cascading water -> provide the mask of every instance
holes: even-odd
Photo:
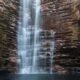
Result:
[[[35,71],[35,73],[38,71],[37,64],[38,59],[37,61],[38,57],[37,55],[38,51],[40,45],[38,44],[38,40],[40,29],[40,24],[39,26],[40,22],[39,19],[40,21],[40,0],[34,0],[35,8],[34,6],[35,12],[35,16],[34,29],[34,49],[33,56],[33,60],[32,65],[33,63],[32,67],[33,65],[32,70],[33,74]]]
[[[38,33],[39,28],[39,24],[40,10],[40,0],[34,0],[32,5],[31,1],[32,2],[31,0],[22,0],[20,3],[20,16],[19,20],[18,33],[18,49],[19,63],[20,64],[19,67],[20,65],[19,73],[23,74],[28,73],[29,74],[30,73],[34,73],[37,67],[36,63],[37,57],[36,58],[37,52],[37,48],[36,50],[37,46],[36,47],[37,42],[36,44]],[[30,12],[31,8],[30,10],[30,5],[34,7],[34,15],[35,13],[34,17],[35,15],[34,22],[34,27],[33,25],[34,29],[34,36],[33,41],[34,46],[32,46],[31,44],[32,42],[30,43],[31,38],[31,34],[33,34],[32,31],[32,27],[30,23],[31,21],[31,10]],[[33,56],[34,57],[31,56],[32,54]],[[30,67],[29,65],[30,63]],[[34,47],[34,50],[33,48]]]
[[[19,14],[20,12],[19,21],[17,38],[18,42],[18,58],[19,68],[19,72],[17,73],[22,74],[28,74],[43,73],[50,73],[52,74],[53,59],[54,45],[54,31],[50,30],[51,31],[47,30],[43,30],[40,26],[40,6],[41,0],[21,0],[20,3],[20,10]],[[42,70],[42,68],[39,64],[39,60],[45,58],[46,61],[47,57],[46,55],[49,53],[50,55],[50,62],[49,62],[50,64],[51,65],[46,68],[45,65]],[[43,64],[47,62],[48,61],[44,62],[44,61],[40,64]],[[31,9],[33,9],[33,13],[32,14]],[[46,46],[49,45],[48,47],[44,47],[46,44]],[[47,51],[47,49],[49,50],[51,51]],[[32,19],[33,16],[33,21]],[[48,69],[49,71],[46,70]]]
[[[31,58],[28,54],[28,53],[31,54],[30,51],[31,53],[30,48],[31,48],[30,43],[31,29],[30,20],[31,22],[30,18],[31,20],[30,11],[30,7],[29,9],[30,5],[30,2],[32,1],[28,0],[21,0],[20,5],[20,16],[19,20],[18,33],[18,54],[20,63],[19,66],[20,66],[19,73],[21,74],[30,73],[31,69],[31,66],[29,65],[30,61],[30,57]]]

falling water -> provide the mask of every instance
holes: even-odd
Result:
[[[40,21],[40,0],[34,0],[35,8],[35,17],[34,30],[34,47],[33,60],[33,65],[31,66],[33,66],[32,70],[33,74],[35,72],[36,73],[38,71],[37,66],[37,61],[38,57],[37,56],[39,45],[38,43],[37,43],[40,30],[40,24],[39,26],[40,22],[39,19]]]
[[[49,72],[52,73],[53,58],[54,46],[54,41],[53,39],[48,41],[47,39],[46,41],[46,37],[48,38],[52,38],[50,37],[54,38],[54,31],[50,30],[51,31],[47,30],[42,30],[40,26],[40,17],[41,13],[40,15],[41,4],[40,6],[41,0],[21,0],[20,3],[20,10],[19,14],[20,14],[19,18],[18,27],[18,32],[17,36],[18,44],[18,57],[19,69],[18,73],[21,74],[31,74],[40,73],[44,73],[47,71],[45,70],[46,68],[43,69],[39,67],[39,60],[40,58],[44,58],[46,57],[47,59],[46,55],[44,54],[49,52],[50,54],[50,64],[49,68],[50,68]],[[49,46],[50,51],[48,51],[46,49],[48,48],[43,47],[42,43],[43,44],[50,44],[50,48]],[[50,34],[49,36],[45,34],[49,33]],[[31,9],[33,9],[33,13],[32,14]],[[41,37],[40,34],[43,33],[43,34]],[[43,51],[45,50],[46,51],[45,52],[41,52]],[[33,21],[32,19],[33,16]],[[41,38],[42,40],[39,39]],[[44,40],[45,38],[45,42]],[[38,54],[40,53],[42,54]],[[44,53],[43,55],[42,53]],[[44,57],[41,57],[42,56]],[[43,65],[43,62],[42,63]]]
[[[19,20],[18,33],[18,52],[19,60],[18,58],[20,68],[19,69],[19,73],[23,74],[28,73],[26,74],[34,73],[36,69],[36,66],[37,62],[36,64],[37,56],[36,58],[37,52],[36,46],[37,48],[36,44],[38,33],[39,28],[39,24],[40,10],[40,0],[33,0],[35,1],[29,0],[21,0],[20,3],[20,16]],[[30,43],[31,38],[31,34],[33,34],[32,31],[32,25],[30,24],[31,22],[31,10],[30,6],[33,6],[34,8],[34,15],[35,13],[34,17],[35,15],[34,22],[34,27],[33,25],[34,29],[34,36],[33,41],[34,46],[32,46],[31,42],[32,43],[31,41]],[[32,58],[32,54],[33,52],[33,56]],[[34,3],[31,3],[32,2]],[[34,47],[34,50],[33,48]]]
[[[31,0],[21,0],[20,5],[20,16],[19,20],[18,33],[18,49],[19,63],[20,68],[19,69],[19,73],[22,74],[29,74],[31,70],[31,66],[29,64],[31,60],[29,55],[27,54],[32,54],[28,52],[30,52],[30,47],[31,49],[30,43],[31,29],[30,20],[31,22],[30,10],[29,6],[30,8],[30,4]]]

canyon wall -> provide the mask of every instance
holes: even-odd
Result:
[[[41,7],[41,11],[42,13],[41,18],[42,16],[42,21],[41,25],[43,29],[50,30],[54,30],[56,32],[55,37],[55,42],[56,44],[55,49],[56,47],[54,54],[54,61],[53,68],[56,70],[54,71],[60,72],[66,70],[71,70],[71,71],[75,69],[75,67],[80,67],[80,50],[79,52],[80,46],[80,1],[78,0],[42,0]],[[8,70],[13,72],[16,71],[17,61],[17,42],[16,38],[17,30],[17,24],[19,12],[19,0],[0,0],[0,69],[8,69]]]

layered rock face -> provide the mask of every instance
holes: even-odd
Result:
[[[16,44],[17,46],[16,40],[17,26],[16,28],[17,23],[18,15],[17,9],[18,10],[19,1],[17,0],[0,0],[0,69],[6,69],[13,72],[14,70],[15,72],[16,67],[15,69],[16,65],[16,57],[17,59],[16,54]]]
[[[80,14],[79,9],[79,0],[45,0],[47,1],[42,0],[42,11],[43,25],[42,27],[48,30],[54,30],[56,33],[55,37],[56,41],[56,51],[54,57],[54,61],[55,59],[53,66],[56,71],[59,72],[63,73],[69,70],[70,72],[70,70],[73,71],[76,69],[78,69],[75,71],[78,71],[79,68],[75,68],[80,66],[79,58],[80,54],[79,56],[80,51],[78,50],[79,48],[79,33],[80,33],[79,31],[80,29],[78,24],[80,23],[78,22],[80,17],[79,14]],[[78,54],[78,59],[77,57]]]
[[[78,71],[80,66],[80,60],[79,62],[80,56],[80,50],[79,52],[80,44],[80,35],[79,37],[80,31],[80,27],[79,29],[80,23],[80,1],[78,0],[42,0],[41,9],[42,16],[41,14],[42,21],[41,25],[43,29],[50,30],[52,30],[56,32],[55,37],[55,43],[56,43],[54,55],[53,61],[54,59],[53,68],[54,68],[56,72],[63,73],[69,70],[70,71],[74,70]],[[16,65],[17,59],[17,53],[16,55],[17,43],[16,37],[17,31],[17,26],[19,5],[19,0],[0,0],[0,68],[3,69],[8,69],[8,70],[13,72],[17,70],[16,69],[17,63]]]

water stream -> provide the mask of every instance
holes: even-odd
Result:
[[[18,24],[19,24],[18,27],[18,32],[17,36],[18,44],[18,57],[19,69],[18,73],[21,74],[29,74],[44,73],[51,73],[52,75],[53,69],[52,70],[53,63],[53,55],[55,42],[54,44],[54,36],[55,32],[52,30],[48,31],[50,30],[42,30],[41,26],[40,25],[40,21],[41,11],[40,13],[41,7],[41,0],[21,0],[20,3],[19,21]],[[46,59],[48,58],[47,56],[48,53],[50,55],[49,64],[50,62],[49,66],[45,67],[47,66],[45,66],[47,61]],[[44,57],[45,61],[43,60],[41,64],[44,64],[44,67],[41,67],[39,60],[42,60]],[[44,45],[49,45],[48,47],[44,47]],[[33,21],[32,19],[33,16]],[[32,12],[33,10],[33,14]]]

